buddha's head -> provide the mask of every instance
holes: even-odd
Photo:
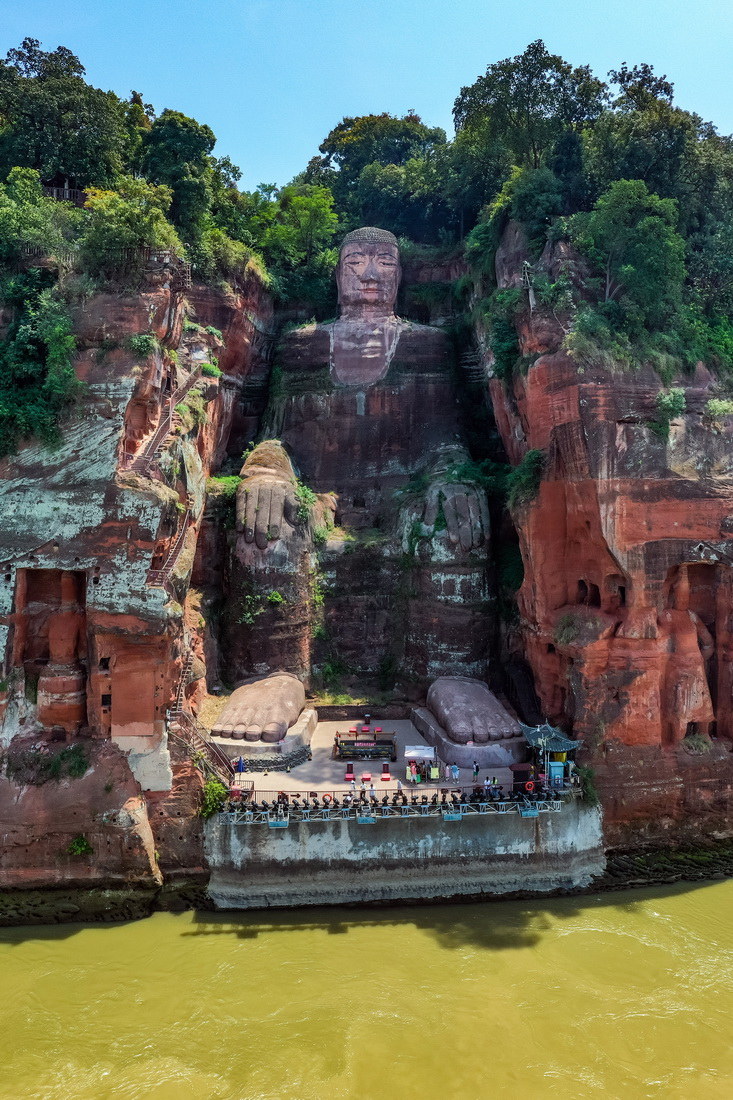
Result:
[[[354,319],[388,317],[393,314],[401,273],[398,245],[395,236],[388,231],[372,227],[363,227],[347,234],[342,244],[337,272],[338,298],[343,319]]]

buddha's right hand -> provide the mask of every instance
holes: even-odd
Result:
[[[266,549],[269,543],[276,541],[297,524],[298,504],[295,494],[295,474],[286,452],[278,441],[269,440],[260,444],[248,455],[241,472],[242,480],[237,490],[236,501],[236,521],[237,531],[243,534],[246,543],[254,543],[260,549]]]

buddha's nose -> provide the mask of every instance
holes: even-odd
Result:
[[[369,261],[364,271],[361,276],[362,282],[378,281],[379,277],[379,269],[375,259],[373,258],[369,260]]]

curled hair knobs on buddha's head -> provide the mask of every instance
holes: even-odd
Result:
[[[374,243],[388,243],[398,247],[398,241],[394,234],[388,231],[375,227],[361,227],[346,234],[342,243],[342,249],[346,244],[355,242]]]

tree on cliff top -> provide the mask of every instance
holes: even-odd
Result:
[[[180,228],[187,241],[194,241],[200,234],[211,203],[211,169],[210,156],[216,141],[214,133],[207,125],[203,125],[177,111],[164,110],[143,137],[143,172],[152,183],[166,185],[172,191],[171,217],[175,225]]]
[[[345,118],[329,133],[320,146],[320,150],[324,155],[324,166],[338,169],[329,180],[332,187],[339,191],[354,184],[365,167],[373,163],[403,165],[412,158],[425,155],[437,146],[445,144],[446,136],[442,128],[428,128],[416,113],[411,111],[401,118],[386,113]]]
[[[143,248],[170,249],[177,255],[183,254],[183,247],[177,233],[166,217],[172,198],[170,189],[166,186],[150,184],[145,180],[122,176],[115,191],[90,189],[85,207],[86,219],[80,242],[81,252],[85,269],[95,275],[102,273],[108,268],[119,264],[120,255],[124,250]]]
[[[557,55],[551,55],[540,39],[529,45],[523,53],[488,66],[486,73],[471,85],[462,89],[454,104],[453,115],[457,133],[469,129],[480,135],[485,146],[499,146],[508,150],[514,164],[536,168],[542,165],[565,130],[582,127],[599,117],[607,101],[607,86],[592,74],[588,65],[574,68]]]
[[[578,247],[602,275],[602,298],[605,303],[617,302],[638,313],[643,323],[653,327],[662,323],[665,317],[679,307],[685,274],[685,243],[676,230],[678,210],[676,201],[651,194],[642,180],[618,180],[598,201],[591,213],[575,215],[568,223],[571,235]]]
[[[56,202],[44,196],[38,172],[28,168],[15,167],[11,170],[5,184],[0,186],[0,262],[17,260],[21,254],[23,246],[40,250],[52,257],[58,257],[70,250],[83,220],[83,214],[69,204]]]
[[[112,183],[122,167],[127,143],[124,108],[116,95],[90,87],[83,78],[84,69],[77,57],[63,46],[50,53],[42,51],[37,39],[25,38],[19,49],[10,50],[0,65],[0,178],[4,178],[12,167],[19,166],[37,169],[43,180],[66,179],[81,187],[89,185],[104,186]]]
[[[328,135],[320,147],[323,157],[312,159],[302,177],[303,181],[331,187],[345,226],[375,223],[396,233],[421,238],[436,236],[437,229],[451,219],[451,212],[442,193],[442,180],[439,173],[439,155],[446,150],[446,136],[443,129],[427,127],[417,114],[411,111],[401,118],[386,113],[345,118]]]

